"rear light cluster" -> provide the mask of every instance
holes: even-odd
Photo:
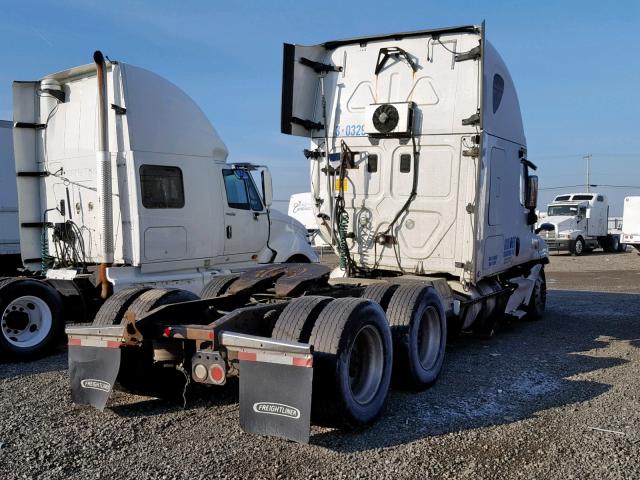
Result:
[[[194,354],[192,358],[192,377],[196,382],[217,385],[223,385],[226,381],[226,373],[225,364],[218,352],[199,351]]]

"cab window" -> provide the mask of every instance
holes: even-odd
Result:
[[[185,204],[184,187],[181,168],[171,166],[153,165],[142,165],[139,170],[142,202],[143,206],[148,209],[174,209],[183,208]]]
[[[262,204],[259,195],[251,178],[247,171],[241,170],[223,169],[223,175],[227,200],[229,207],[234,208],[248,210],[254,210],[258,211],[262,210]]]

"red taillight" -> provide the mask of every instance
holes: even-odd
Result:
[[[168,338],[171,337],[172,331],[171,327],[167,327],[164,329],[163,336]]]
[[[211,379],[214,383],[218,384],[223,382],[225,376],[225,372],[221,366],[216,364],[217,365],[213,365],[210,369],[210,373]]]

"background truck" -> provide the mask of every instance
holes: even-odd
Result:
[[[156,287],[153,305],[208,297],[215,290],[217,275],[256,267],[264,263],[318,261],[301,223],[270,209],[272,189],[268,168],[244,163],[227,163],[227,148],[200,108],[172,83],[146,70],[120,62],[106,62],[100,52],[95,52],[94,63],[49,75],[38,81],[18,81],[13,84],[15,172],[8,177],[17,180],[22,262],[36,277],[13,277],[0,280],[0,354],[22,359],[43,353],[63,331],[65,320],[89,322],[107,297],[124,310],[149,288]]]
[[[623,252],[627,246],[621,242],[621,231],[617,229],[609,230],[609,208],[607,197],[601,194],[592,192],[590,193],[573,193],[557,195],[547,208],[547,214],[542,221],[547,227],[541,234],[550,250],[563,251],[568,251],[578,256],[597,248],[601,248],[608,252]]]
[[[10,121],[0,120],[0,275],[15,274],[17,268],[21,266],[18,221],[18,211],[16,185],[14,167],[12,131],[12,125]]]
[[[313,210],[313,198],[310,191],[291,195],[288,208],[288,215],[302,223],[307,229],[309,237],[313,246],[319,248],[327,247],[328,246],[327,242],[318,235],[319,231]]]
[[[68,327],[70,372],[73,401],[104,408],[114,385],[146,395],[181,395],[189,381],[216,386],[239,374],[240,424],[246,431],[308,441],[310,421],[349,428],[370,424],[381,412],[392,380],[398,388],[424,389],[436,382],[443,367],[447,335],[460,331],[491,335],[499,318],[540,319],[544,314],[546,296],[544,264],[548,262],[546,245],[534,231],[537,183],[533,165],[526,157],[526,145],[516,91],[504,62],[486,38],[483,25],[336,40],[313,46],[284,45],[281,131],[310,138],[309,161],[314,213],[318,227],[340,257],[340,267],[334,270],[313,263],[272,266],[229,278],[217,297],[154,308],[141,297],[126,312],[106,301],[92,327]]]
[[[627,196],[624,201],[624,207],[622,225],[622,240],[625,244],[633,246],[638,252],[640,255],[640,196]]]

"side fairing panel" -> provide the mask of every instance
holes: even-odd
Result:
[[[296,123],[295,119],[304,120],[313,120],[316,108],[316,103],[319,84],[317,74],[310,68],[301,63],[302,57],[315,62],[322,61],[326,54],[324,47],[318,46],[309,47],[285,44],[283,53],[284,59],[281,113],[281,129],[282,133],[300,136],[309,136],[309,130]]]

